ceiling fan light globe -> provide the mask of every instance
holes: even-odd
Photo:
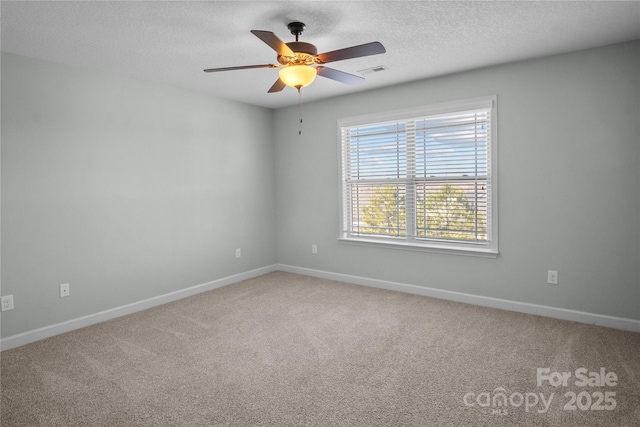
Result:
[[[280,70],[279,73],[280,80],[288,86],[299,89],[308,85],[313,82],[317,74],[317,70],[313,67],[306,65],[290,65]]]

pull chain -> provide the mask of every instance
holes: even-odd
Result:
[[[302,112],[301,93],[300,88],[298,88],[299,97],[298,101],[299,113],[299,135],[303,134],[302,133],[302,123],[303,121],[302,116]]]

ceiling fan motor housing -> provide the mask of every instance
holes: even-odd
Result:
[[[280,64],[285,65],[310,65],[318,63],[317,54],[317,48],[313,44],[304,42],[295,42],[285,43],[295,54],[297,56],[293,57],[278,55],[277,59]]]

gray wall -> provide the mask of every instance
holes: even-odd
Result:
[[[275,116],[276,199],[278,208],[276,227],[278,262],[289,265],[562,308],[640,320],[640,166],[640,41],[541,59],[493,67],[304,105],[304,137],[297,135],[297,108],[278,109]],[[497,259],[489,259],[348,245],[338,242],[338,221],[339,181],[336,124],[338,118],[494,94],[498,95],[499,180],[499,232],[500,254]],[[548,269],[559,270],[559,286],[545,283]],[[311,255],[311,244],[318,244],[318,255]]]
[[[272,111],[162,86],[2,53],[2,295],[14,294],[16,309],[2,314],[2,338],[276,263],[640,320],[640,41],[537,60],[503,65],[304,105],[303,137],[298,136],[298,107]],[[338,118],[494,94],[498,95],[500,255],[496,260],[340,244],[337,239],[339,186],[336,122]],[[546,270],[559,270],[559,286],[546,285]],[[58,284],[71,283],[71,298],[58,298]],[[243,248],[243,258],[234,259],[235,247]],[[311,255],[311,244],[318,244],[319,254]]]
[[[2,312],[2,336],[5,337],[189,287],[275,263],[273,111],[162,86],[3,53],[2,58],[2,295],[14,294],[16,310]],[[71,283],[71,298],[58,297],[60,283]],[[242,247],[244,257],[235,259],[235,247]]]

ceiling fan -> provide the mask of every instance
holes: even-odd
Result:
[[[305,29],[305,24],[301,22],[292,22],[288,24],[288,28],[295,37],[295,42],[284,43],[273,32],[256,30],[251,30],[252,33],[277,52],[277,58],[278,64],[267,64],[205,69],[204,72],[213,72],[260,68],[280,68],[279,78],[267,92],[272,93],[282,91],[286,85],[295,88],[300,92],[300,88],[310,84],[317,75],[350,85],[356,85],[363,82],[365,78],[323,66],[322,64],[348,59],[385,53],[386,49],[378,41],[318,54],[317,49],[313,44],[299,41],[299,37]]]

